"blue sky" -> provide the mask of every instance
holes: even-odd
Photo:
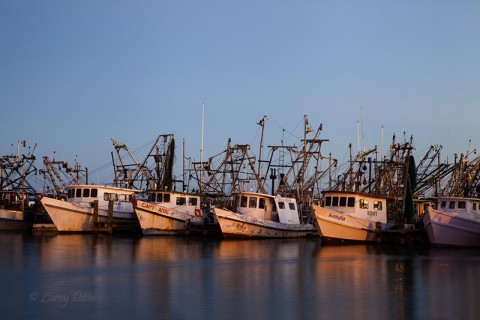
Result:
[[[322,149],[339,159],[343,158],[349,143],[357,144],[357,125],[362,111],[366,147],[380,144],[383,125],[385,148],[394,132],[400,138],[414,136],[416,150],[420,152],[433,144],[441,144],[447,154],[465,152],[471,138],[473,147],[479,147],[480,100],[480,2],[476,0],[415,0],[273,1],[200,1],[146,1],[0,0],[0,106],[2,111],[0,154],[9,154],[18,140],[26,140],[28,145],[37,144],[36,154],[39,159],[46,155],[71,162],[75,159],[92,170],[110,162],[111,137],[123,142],[133,149],[154,139],[159,134],[173,133],[179,142],[185,139],[188,155],[199,160],[202,103],[205,103],[204,157],[222,152],[229,136],[234,143],[250,144],[255,151],[259,143],[259,120],[267,114],[265,145],[279,145],[285,128],[285,143],[297,143],[302,134],[303,118],[306,114],[313,128],[323,123],[322,137],[330,140]],[[92,178],[102,183],[114,169],[108,169],[108,174]]]

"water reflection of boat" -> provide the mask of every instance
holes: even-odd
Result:
[[[429,206],[423,217],[424,224],[430,243],[437,246],[480,246],[480,199],[476,198],[452,197],[443,197],[438,199],[437,204],[437,210]]]
[[[41,199],[42,203],[55,225],[59,232],[72,232],[131,231],[138,228],[138,222],[135,216],[131,199],[134,194],[134,190],[112,187],[88,185],[76,185],[67,188],[68,194],[66,201],[45,197]]]
[[[300,223],[297,203],[295,199],[279,196],[273,196],[264,194],[249,192],[240,192],[235,195],[234,205],[235,211],[218,208],[214,208],[215,215],[220,225],[222,231],[222,235],[226,237],[270,238],[286,238],[319,236],[313,224],[308,224]]]

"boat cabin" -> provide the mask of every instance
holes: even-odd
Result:
[[[174,209],[177,211],[193,215],[193,214],[200,215],[197,213],[201,212],[201,200],[199,195],[179,192],[159,191],[147,191],[147,200],[148,202],[160,205],[169,209]]]
[[[278,196],[273,196],[259,193],[247,192],[243,192],[235,195],[235,201],[234,205],[237,212],[246,216],[262,220],[279,222],[289,224],[300,224],[298,210],[296,201],[294,198],[290,198]]]
[[[470,212],[480,214],[480,199],[478,198],[451,197],[443,197],[437,199],[437,210],[444,212],[454,212],[458,213],[465,212]]]
[[[387,223],[387,198],[378,196],[355,192],[329,191],[324,191],[323,207],[338,212],[377,222]]]
[[[98,200],[100,209],[108,206],[108,202],[112,200],[114,203],[115,210],[133,211],[132,198],[134,194],[134,190],[113,187],[90,185],[75,185],[67,188],[67,201],[73,203],[84,205],[93,205],[93,200]]]

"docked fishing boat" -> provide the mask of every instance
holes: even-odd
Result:
[[[376,241],[380,231],[389,227],[387,224],[387,198],[358,192],[334,191],[325,191],[323,206],[313,204],[313,209],[316,220],[316,226],[322,238],[328,241],[353,242],[372,242]]]
[[[29,205],[29,201],[24,199],[28,197],[28,195],[22,194],[18,194],[17,192],[7,191],[2,191],[0,194],[0,231],[27,230],[31,228],[33,221],[32,213]],[[24,205],[27,201],[27,206]]]
[[[21,149],[26,147],[26,140],[19,140],[17,146],[17,150],[16,154],[4,155],[0,156],[0,230],[23,230],[30,229],[35,218],[36,210],[38,207],[38,201],[36,195],[35,189],[31,183],[29,177],[37,172],[37,170],[34,164],[36,158],[34,152],[36,148],[36,143],[32,148],[28,147],[28,153],[22,153]]]
[[[147,201],[134,200],[134,207],[143,235],[175,235],[198,234],[209,235],[218,234],[220,230],[218,224],[207,210],[202,210],[201,205],[201,197],[197,194],[193,194],[170,191],[149,191]]]
[[[432,245],[439,246],[455,246],[476,247],[480,246],[480,198],[452,197],[442,197],[437,199],[437,208],[428,207],[423,216],[423,221],[429,241]]]
[[[133,231],[138,229],[138,222],[135,216],[133,206],[131,200],[134,195],[134,190],[107,186],[85,185],[75,185],[67,188],[67,201],[47,197],[43,197],[41,201],[45,209],[59,232],[102,232]]]
[[[235,194],[233,204],[233,210],[219,208],[215,207],[214,212],[219,224],[224,237],[265,238],[282,238],[305,237],[318,236],[318,233],[313,224],[305,224],[300,222],[298,207],[295,199],[286,197],[269,195],[261,193],[247,192],[239,192]]]

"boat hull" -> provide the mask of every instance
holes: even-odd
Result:
[[[0,231],[17,231],[26,230],[31,229],[32,223],[25,218],[23,212],[16,210],[0,209]]]
[[[41,201],[45,209],[59,232],[100,232],[104,231],[108,232],[119,231],[132,231],[139,226],[135,218],[133,212],[120,212],[114,210],[110,222],[108,210],[98,209],[98,220],[95,222],[94,212],[94,208],[80,205],[60,200],[44,197]]]
[[[321,237],[327,241],[352,242],[361,242],[365,243],[377,241],[379,233],[377,231],[377,222],[355,217],[351,215],[338,212],[337,211],[329,210],[319,206],[313,205],[316,221],[316,226]]]
[[[223,237],[230,237],[255,238],[289,238],[312,237],[318,237],[318,232],[312,224],[289,224],[252,218],[247,216],[222,209],[215,208],[214,210],[217,221],[218,220]]]
[[[184,213],[155,204],[142,201],[137,201],[135,208],[135,212],[140,225],[143,235],[184,235],[201,233],[202,234],[219,233],[219,227],[214,223],[210,223],[202,216],[197,216],[185,213]]]
[[[451,246],[474,247],[480,247],[480,221],[472,220],[441,212],[429,207],[423,217],[423,221],[430,244],[437,246]]]

